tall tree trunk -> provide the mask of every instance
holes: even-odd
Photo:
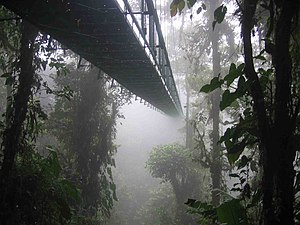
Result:
[[[276,160],[278,167],[277,173],[275,178],[276,186],[276,193],[278,197],[278,217],[280,224],[289,225],[295,224],[293,216],[294,192],[294,188],[293,188],[295,173],[293,164],[296,152],[293,143],[293,137],[294,133],[291,115],[290,105],[291,99],[292,62],[289,50],[290,50],[290,39],[292,31],[292,23],[293,17],[296,18],[297,10],[299,7],[299,0],[287,0],[277,4],[277,8],[281,7],[281,12],[276,25],[275,34],[275,46],[273,55],[273,61],[275,69],[276,84],[275,104],[275,117],[274,121],[275,137],[278,143],[276,150],[276,156],[278,157]]]
[[[16,154],[21,151],[23,146],[22,143],[24,137],[23,130],[23,125],[25,120],[28,107],[28,103],[31,93],[31,88],[34,81],[34,68],[32,64],[35,50],[34,45],[35,39],[37,35],[37,30],[27,22],[23,21],[21,25],[21,44],[20,51],[19,72],[20,70],[19,79],[19,84],[13,102],[13,112],[9,115],[6,128],[4,132],[2,145],[3,151],[3,161],[0,173],[1,195],[0,209],[1,213],[1,220],[2,224],[10,224],[10,214],[11,207],[15,207],[11,201],[13,201],[6,196],[10,189],[12,172],[15,162]]]
[[[271,131],[269,121],[267,117],[265,103],[263,93],[259,81],[258,76],[255,70],[253,60],[253,54],[251,38],[251,34],[253,26],[253,22],[257,4],[257,0],[253,1],[249,0],[245,0],[243,6],[242,31],[243,42],[244,46],[245,64],[245,75],[250,81],[251,86],[250,87],[251,96],[253,97],[254,104],[253,109],[257,116],[260,141],[261,141],[261,147],[263,162],[263,183],[262,187],[263,199],[263,219],[265,225],[276,224],[274,212],[273,200],[274,178],[274,172],[272,167],[275,166],[272,151],[273,147],[271,139]]]
[[[259,131],[259,135],[262,146],[263,166],[263,184],[262,188],[263,194],[263,215],[264,225],[294,225],[293,211],[294,195],[293,185],[295,173],[293,163],[295,156],[295,148],[293,145],[294,126],[291,121],[291,112],[289,108],[291,100],[291,60],[289,52],[292,18],[296,15],[296,11],[299,7],[299,0],[288,0],[280,2],[276,1],[279,18],[276,23],[275,38],[275,46],[272,55],[275,68],[276,85],[275,102],[275,116],[273,121],[272,130],[266,111],[264,98],[257,74],[254,69],[251,38],[251,33],[254,22],[254,16],[258,2],[251,0],[245,0],[243,7],[242,32],[244,45],[245,63],[245,73],[251,84],[251,93],[254,103],[254,110],[257,116]]]
[[[23,126],[25,120],[28,107],[28,103],[31,92],[31,88],[34,81],[34,69],[32,65],[34,53],[34,42],[37,35],[37,30],[26,22],[22,22],[22,32],[20,54],[20,64],[19,84],[16,95],[15,94],[13,105],[13,113],[9,117],[9,122],[5,131],[2,146],[4,153],[4,158],[1,170],[1,178],[9,176],[12,169],[14,165],[15,157],[16,153],[20,150],[20,143],[22,138]]]
[[[220,102],[220,96],[221,92],[220,88],[212,92],[212,118],[213,122],[212,141],[212,150],[211,157],[212,157],[210,169],[212,181],[212,201],[213,205],[218,205],[220,202],[220,196],[218,191],[221,187],[221,158],[220,147],[218,143],[220,136],[219,132],[220,116],[219,114],[220,112],[219,106]],[[219,38],[219,31],[218,24],[213,31],[212,28],[212,23],[214,15],[214,10],[218,7],[219,1],[217,0],[212,0],[210,3],[210,20],[209,25],[211,29],[212,57],[213,55],[213,77],[217,77],[221,73],[219,46],[218,42]]]

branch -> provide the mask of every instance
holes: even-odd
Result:
[[[242,20],[242,33],[244,46],[245,66],[245,74],[251,85],[250,88],[251,95],[253,99],[254,103],[254,111],[256,112],[258,120],[258,124],[260,132],[260,137],[261,141],[265,144],[269,141],[267,141],[269,135],[270,125],[268,122],[266,110],[264,97],[262,89],[260,85],[259,79],[254,67],[253,56],[252,44],[251,39],[251,33],[253,26],[254,15],[256,10],[257,2],[259,1],[255,0],[256,1],[245,0],[244,5],[244,12]]]

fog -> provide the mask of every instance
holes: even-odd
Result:
[[[179,129],[183,127],[183,122],[182,118],[172,118],[159,112],[153,110],[147,107],[138,101],[134,102],[133,100],[133,104],[123,106],[121,111],[125,119],[118,119],[116,144],[119,146],[116,154],[115,153],[116,167],[114,173],[114,180],[117,186],[117,192],[118,202],[115,202],[111,218],[110,224],[128,224],[132,225],[141,223],[141,218],[139,218],[140,210],[145,206],[151,195],[151,191],[160,187],[160,180],[151,177],[145,166],[149,153],[155,146],[177,142],[183,143],[183,136]]]

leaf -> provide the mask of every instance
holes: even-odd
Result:
[[[213,91],[214,90],[218,88],[220,88],[224,81],[223,80],[219,80],[219,77],[214,77],[210,82],[210,84],[204,85],[200,90],[200,92],[208,93]]]
[[[240,94],[242,95],[240,96],[244,95],[247,90],[248,90],[249,86],[248,86],[244,77],[245,76],[240,76],[239,79],[237,89],[236,93],[237,92]]]
[[[237,93],[236,92],[232,93],[228,90],[225,90],[222,96],[222,99],[220,103],[220,108],[221,112],[223,110],[232,104],[236,99],[240,97],[241,96]]]
[[[240,204],[240,200],[236,199],[232,199],[232,200],[226,202],[222,204],[217,208],[217,212],[218,220],[222,223],[229,225],[248,225],[247,217],[245,208]]]
[[[214,30],[216,23],[220,23],[219,24],[224,20],[226,12],[227,12],[227,7],[223,5],[221,5],[221,6],[217,8],[214,12],[214,20],[212,25]]]
[[[237,174],[235,173],[233,174],[229,174],[230,177],[233,177],[237,178],[241,177]]]
[[[254,172],[258,172],[258,169],[255,161],[251,161],[250,164],[250,169]]]
[[[233,166],[236,161],[237,161],[239,157],[242,153],[242,149],[241,151],[234,153],[229,153],[231,154],[227,153],[226,157],[227,155],[228,162],[231,163],[229,164]]]
[[[243,190],[240,188],[231,188],[230,191],[241,192]]]
[[[246,146],[247,145],[245,140],[242,141],[242,142],[234,144],[232,148],[227,148],[227,157],[230,164],[232,165],[237,161],[239,157],[242,153],[244,150]]]
[[[244,154],[241,158],[241,159],[238,165],[238,169],[240,169],[246,166],[248,162],[252,160],[253,159],[246,157]]]
[[[219,23],[221,23],[224,19],[225,15],[227,11],[227,7],[223,5],[221,5],[221,6],[217,8],[214,12],[214,19]]]
[[[246,145],[246,141],[244,140],[243,140],[240,142],[235,144],[232,148],[228,149],[227,150],[228,154],[232,154],[237,153],[244,150],[244,149]]]
[[[6,73],[5,73],[1,75],[1,77],[6,78],[13,76],[12,75],[12,73],[10,72]]]
[[[265,53],[265,49],[263,49],[259,54],[259,55],[253,57],[256,59],[257,59],[261,60],[266,61],[266,58],[262,55]]]
[[[48,164],[48,168],[47,168],[50,173],[55,177],[58,177],[61,171],[61,167],[58,159],[57,152],[54,150],[50,151],[49,150],[49,155],[46,159]]]
[[[174,17],[177,13],[177,3],[176,5],[173,1],[170,6],[170,11],[171,17]]]
[[[180,15],[185,6],[185,1],[184,0],[180,0],[180,2],[178,4],[178,8]]]
[[[78,202],[80,202],[81,198],[80,197],[80,193],[79,191],[74,184],[72,184],[69,180],[65,179],[61,179],[60,182],[61,185],[68,196],[69,197]]]
[[[15,81],[14,77],[10,76],[12,77],[8,77],[5,82],[5,85],[11,86]]]
[[[243,75],[244,64],[240,64],[237,68],[236,65],[237,64],[231,63],[230,67],[229,72],[224,78],[224,80],[225,80],[228,87],[230,86],[235,79],[242,75]]]
[[[265,61],[266,59],[264,56],[260,55],[256,56],[253,58],[257,59]]]
[[[208,218],[214,217],[216,216],[216,212],[215,207],[205,202],[198,201],[193,199],[188,199],[188,200],[185,204],[194,209],[195,210],[190,210],[188,211],[192,214],[194,214],[196,213]]]
[[[187,2],[188,8],[194,7],[193,6],[196,2],[198,0],[187,0]]]
[[[5,85],[11,86],[15,81],[15,78],[13,77],[11,72],[8,72],[1,75],[2,78],[6,78],[5,83]]]
[[[228,141],[232,138],[233,138],[234,133],[235,131],[235,127],[230,127],[232,128],[227,128],[223,136],[221,137],[219,142],[221,143],[224,142]],[[228,148],[227,144],[226,147]]]
[[[254,193],[252,197],[252,202],[250,203],[254,206],[258,206],[257,205],[261,199],[262,197],[262,191],[259,187],[259,189],[257,189],[255,193]]]
[[[200,14],[202,10],[202,7],[199,7],[197,10],[197,14]]]

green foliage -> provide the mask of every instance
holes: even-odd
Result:
[[[173,192],[171,184],[165,183],[164,184],[160,184],[158,188],[151,190],[151,194],[144,207],[142,208],[139,216],[140,220],[139,220],[141,225],[146,225],[150,224],[157,225],[175,225],[179,223],[179,221],[176,221],[176,199]]]
[[[51,115],[51,132],[57,139],[59,143],[64,149],[63,153],[64,157],[69,159],[64,162],[64,171],[70,179],[75,180],[81,191],[82,202],[76,206],[77,210],[76,216],[72,219],[73,223],[84,224],[97,224],[110,216],[110,211],[113,205],[113,201],[117,200],[116,193],[116,186],[113,181],[112,176],[112,169],[115,165],[113,157],[115,149],[112,142],[114,135],[115,118],[117,117],[116,103],[113,97],[108,95],[105,88],[106,82],[104,77],[99,78],[97,70],[81,71],[70,68],[70,76],[57,76],[56,81],[58,88],[51,93],[65,92],[64,89],[68,84],[68,90],[72,90],[71,95],[71,99],[63,95],[58,95],[55,106],[55,110]]]
[[[224,92],[222,96],[222,99],[220,103],[220,109],[223,110],[228,107],[234,102],[242,97],[246,95],[249,89],[249,82],[245,80],[244,73],[244,64],[240,64],[239,66],[236,66],[233,62],[230,67],[229,72],[227,75],[225,75],[223,79],[220,79],[220,77],[215,77],[211,80],[209,84],[204,85],[200,90],[200,92],[208,93],[213,91],[218,88],[222,88],[220,87],[224,84],[226,84],[227,88]],[[230,91],[230,86],[234,83],[232,82],[236,81],[236,87],[234,92]]]
[[[220,223],[230,225],[247,225],[248,223],[245,209],[242,205],[239,199],[234,199],[233,197],[233,199],[226,201],[219,206],[215,207],[204,202],[193,200],[195,199],[188,199],[187,203],[186,204],[190,207],[189,212],[193,214],[197,214],[200,215],[199,224],[203,224],[204,225]]]
[[[232,199],[232,200],[225,202],[218,207],[217,210],[217,215],[218,219],[221,223],[225,223],[228,225],[248,225],[248,223],[246,215],[246,211],[244,207],[240,204],[240,200],[236,199]]]
[[[184,176],[184,174],[190,170],[189,163],[192,163],[191,159],[191,155],[190,151],[183,146],[178,144],[173,144],[171,145],[167,145],[159,146],[153,149],[150,154],[149,158],[147,162],[147,167],[150,171],[153,177],[160,178],[168,182],[172,181],[177,178],[175,178],[175,174],[178,174],[180,176]]]
[[[237,123],[233,126],[227,129],[224,134],[220,139],[220,143],[224,143],[226,147],[227,151],[227,157],[230,164],[233,165],[243,152],[246,146],[252,145],[257,142],[256,137],[258,133],[254,115],[251,112],[250,108],[246,108],[244,111],[244,115],[239,117],[239,123]],[[249,82],[245,80],[244,73],[244,63],[237,66],[232,62],[228,73],[222,80],[218,77],[214,77],[210,82],[210,83],[203,86],[200,91],[207,93],[211,92],[220,87],[225,86],[226,90],[222,93],[222,99],[220,103],[220,109],[223,110],[233,105],[234,102],[239,101],[246,96],[249,90]],[[232,84],[236,86],[234,92],[231,91]]]
[[[209,204],[205,202],[198,201],[193,199],[188,199],[186,203],[184,203],[190,207],[188,211],[188,212],[193,214],[197,214],[201,215],[200,222],[201,220],[200,224],[206,224],[212,221],[216,221],[217,219],[217,215],[216,208],[212,205]]]
[[[229,88],[231,84],[232,84],[234,80],[240,77],[244,74],[244,65],[243,63],[239,65],[238,66],[237,68],[236,64],[232,63],[231,62],[230,68],[228,74],[224,77],[224,81],[226,81],[227,88],[228,86]]]
[[[171,17],[173,17],[177,15],[177,13],[181,14],[186,5],[187,5],[189,9],[193,7],[196,4],[197,0],[173,0],[170,5],[170,11]],[[198,7],[197,12],[198,15],[202,10],[206,10],[206,6],[203,2],[202,5]]]
[[[221,81],[219,77],[214,77],[210,82],[210,84],[207,84],[203,86],[200,90],[200,92],[208,93],[213,91],[218,88],[220,88],[224,81],[222,79]]]
[[[61,168],[56,151],[55,151],[48,147],[49,153],[47,157],[43,157],[37,152],[29,148],[25,154],[19,154],[16,163],[16,168],[12,179],[12,183],[8,185],[8,195],[15,203],[15,207],[9,209],[14,215],[12,224],[29,225],[33,224],[56,225],[66,224],[70,220],[74,210],[70,207],[70,202],[74,202],[79,201],[79,191],[71,182],[62,177],[61,172]]]
[[[227,7],[223,5],[219,6],[214,12],[214,20],[212,24],[213,29],[215,29],[215,27],[216,23],[220,23],[218,24],[222,23],[222,22],[224,19],[227,12]]]
[[[164,145],[155,147],[150,153],[150,155],[146,165],[150,172],[153,177],[160,178],[165,182],[169,182],[171,185],[175,196],[177,209],[176,214],[176,219],[178,220],[178,224],[186,224],[193,223],[193,218],[188,217],[183,211],[183,204],[188,197],[195,196],[202,197],[199,192],[199,188],[201,190],[204,179],[200,179],[203,175],[203,171],[201,172],[201,166],[198,164],[192,161],[192,154],[191,150],[187,149],[183,146],[179,144],[171,144],[169,145]]]
[[[2,106],[7,105],[6,113],[1,122],[1,141],[6,132],[15,133],[16,129],[21,134],[16,137],[16,149],[9,149],[8,153],[15,151],[17,158],[13,163],[10,173],[3,174],[3,167],[0,172],[2,194],[0,201],[1,205],[1,223],[26,225],[37,224],[49,225],[76,224],[99,224],[104,218],[109,216],[109,212],[116,197],[116,187],[112,180],[111,167],[115,165],[111,156],[115,149],[111,142],[114,135],[114,125],[117,112],[112,100],[108,95],[104,94],[106,88],[105,83],[95,82],[88,83],[89,87],[101,87],[97,90],[81,89],[74,94],[72,84],[78,85],[74,79],[69,86],[67,77],[70,68],[62,57],[54,50],[60,45],[48,35],[39,33],[35,39],[31,51],[26,51],[33,58],[32,62],[26,62],[28,67],[32,67],[32,73],[27,75],[34,78],[24,83],[19,76],[23,72],[20,58],[24,55],[20,50],[20,36],[28,38],[28,36],[20,33],[19,19],[1,21],[0,36],[0,66],[2,81],[7,86],[7,90],[1,90],[1,101],[5,102]],[[67,137],[60,137],[60,143],[48,132],[56,125],[45,121],[48,116],[43,110],[39,97],[47,94],[53,94],[62,112],[67,112],[67,116],[62,113],[58,117],[65,122],[75,118],[78,126],[77,131],[83,130],[84,134],[96,133],[87,141],[82,137],[74,135],[70,136],[69,132],[76,128],[70,127],[66,133],[62,133],[60,126],[53,133],[65,135]],[[82,116],[89,125],[90,130],[84,130],[79,117],[70,117],[70,111],[81,104],[76,105],[69,100],[73,98],[79,99],[82,97],[87,98],[82,101],[88,104],[82,106],[81,110],[90,109],[88,103],[92,103],[92,110],[85,115],[83,111]],[[67,81],[57,89],[52,89],[42,78],[39,73],[47,69],[55,69],[56,75]],[[60,155],[49,146],[47,148],[41,147],[37,150],[35,143],[45,136],[51,139],[50,143],[60,147]],[[17,16],[1,7],[0,14],[2,18],[12,18]],[[67,147],[75,148],[75,145],[80,153],[77,159],[74,153],[65,156]],[[19,100],[16,97],[21,87],[31,91],[21,94]],[[90,154],[90,159],[87,163],[80,161],[79,157],[85,158],[85,153]],[[2,145],[0,161],[2,167],[3,157],[3,142]],[[9,130],[11,123],[15,121],[20,122]],[[22,106],[20,110],[14,107],[16,102]],[[89,150],[82,146],[90,141]],[[23,51],[29,49],[28,44],[23,45]],[[96,123],[98,118],[104,119],[100,124]],[[90,172],[87,177],[85,163]],[[76,161],[82,166],[74,167]],[[16,119],[15,111],[20,112]],[[70,137],[76,139],[72,144]],[[102,102],[96,102],[101,97]],[[35,35],[38,31],[34,27]],[[8,98],[6,102],[6,94],[8,94]],[[38,146],[44,146],[41,142]]]
[[[294,224],[292,209],[294,205],[294,195],[292,186],[294,182],[294,170],[298,170],[294,160],[299,148],[299,141],[294,145],[294,138],[299,139],[299,90],[299,39],[298,12],[295,7],[299,8],[299,1],[288,2],[268,1],[263,3],[250,1],[236,1],[238,7],[233,15],[237,16],[241,22],[244,49],[245,65],[239,65],[231,64],[229,72],[223,79],[214,78],[211,83],[202,87],[201,91],[207,93],[220,87],[224,87],[220,108],[227,113],[235,112],[240,118],[234,118],[225,124],[227,129],[219,144],[225,144],[228,160],[232,166],[236,166],[238,172],[229,175],[234,178],[238,178],[240,183],[236,183],[232,190],[241,193],[243,199],[250,198],[252,202],[247,206],[247,211],[250,215],[254,204],[259,212],[261,205],[258,199],[263,201],[263,218],[248,222],[255,224],[261,223],[268,224],[280,223],[285,224]],[[248,179],[250,169],[254,174],[261,171],[257,168],[259,156],[263,167],[263,183],[264,199],[260,193],[260,185],[250,186]],[[214,11],[213,30],[217,23],[221,23],[224,19],[227,12],[226,6],[222,5]],[[236,201],[224,208],[226,214],[230,214],[232,204],[236,205]],[[261,40],[265,41],[265,49],[261,50]],[[255,41],[252,36],[259,37]],[[252,182],[256,182],[256,178],[252,178]],[[254,189],[256,194],[250,195]],[[232,219],[229,224],[235,224]],[[296,208],[299,212],[299,203]],[[236,215],[241,210],[237,209]]]

